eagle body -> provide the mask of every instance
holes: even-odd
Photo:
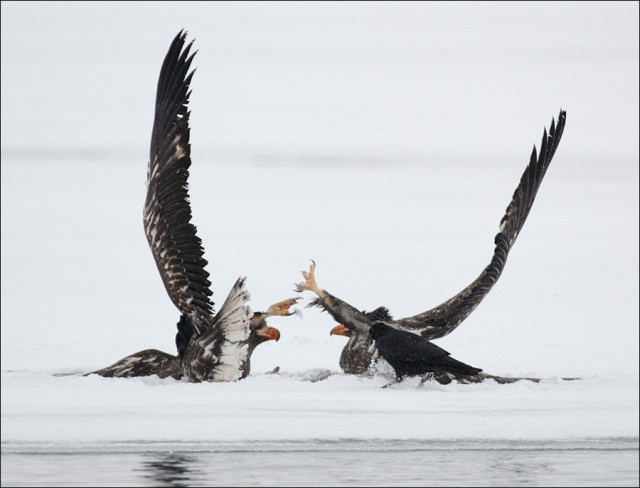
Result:
[[[367,373],[371,364],[373,356],[375,352],[375,345],[369,334],[352,334],[349,338],[347,343],[343,348],[340,355],[339,364],[342,371],[348,374],[363,374]]]
[[[329,310],[345,310],[339,316],[335,316],[336,320],[351,324],[351,327],[340,325],[331,329],[331,335],[342,335],[348,338],[347,344],[342,349],[339,362],[342,371],[348,374],[367,374],[371,365],[376,356],[376,350],[374,342],[369,333],[370,323],[381,320],[392,320],[386,307],[380,307],[371,312],[357,312],[351,309],[339,299],[325,292],[323,299],[317,299],[311,302],[310,306],[318,306],[326,310],[324,303],[328,303]],[[360,319],[361,314],[365,317],[366,321]],[[352,317],[357,317],[354,321]]]
[[[194,360],[194,366],[199,360],[198,354],[193,355],[191,359],[180,360],[186,353],[193,354],[194,347],[189,347],[194,329],[190,319],[182,315],[177,325],[178,329],[176,340],[178,355],[172,355],[156,349],[150,349],[137,352],[126,357],[109,366],[87,374],[97,374],[104,377],[126,378],[156,375],[162,378],[171,377],[177,380],[185,377],[182,363],[189,364]],[[270,316],[277,314],[272,311],[273,305],[268,312],[254,312],[249,322],[250,330],[249,337],[246,342],[247,349],[241,369],[241,379],[249,375],[251,367],[251,355],[257,346],[269,340],[279,340],[280,333],[278,329],[268,326],[266,319]],[[206,381],[207,365],[205,361],[198,370],[196,365],[191,368],[189,378],[193,378],[192,381]],[[295,303],[294,298],[278,303],[285,312],[291,304]],[[206,340],[200,342],[201,347],[206,347]]]

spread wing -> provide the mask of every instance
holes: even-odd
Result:
[[[500,223],[499,231],[494,240],[495,248],[491,261],[476,280],[452,298],[432,309],[414,316],[396,321],[395,325],[400,328],[416,332],[430,340],[442,337],[453,331],[479,304],[497,281],[503,271],[508,254],[525,222],[545,174],[561,139],[565,124],[566,112],[561,110],[556,125],[553,118],[548,135],[544,130],[539,155],[534,146],[529,163]]]
[[[150,156],[147,174],[147,192],[143,215],[145,232],[155,261],[169,297],[182,314],[190,318],[198,333],[209,326],[213,310],[208,272],[204,269],[207,262],[203,257],[203,249],[200,238],[196,234],[196,227],[190,222],[192,215],[189,201],[188,186],[189,167],[191,163],[189,137],[190,133],[188,103],[190,94],[189,87],[194,71],[189,71],[194,54],[190,55],[191,43],[184,47],[187,32],[181,31],[173,41],[163,63],[158,82],[154,121],[150,149]]]
[[[178,379],[183,375],[178,357],[169,354],[155,349],[148,349],[133,354],[124,358],[109,366],[88,374],[97,374],[104,377],[109,377],[124,378],[157,375],[162,378],[170,376]]]

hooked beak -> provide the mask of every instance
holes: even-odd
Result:
[[[271,327],[267,326],[257,331],[257,334],[262,336],[266,338],[268,340],[273,340],[278,341],[280,337],[280,333],[278,329]]]
[[[349,331],[349,329],[345,326],[341,324],[339,324],[330,331],[330,335],[344,335],[342,336],[348,335]]]

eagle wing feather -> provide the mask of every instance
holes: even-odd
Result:
[[[143,215],[145,233],[160,275],[170,298],[179,311],[192,321],[198,334],[210,327],[214,304],[211,299],[209,274],[205,269],[207,262],[203,257],[204,251],[195,226],[191,222],[192,216],[188,191],[188,179],[191,162],[189,117],[190,113],[187,109],[190,93],[189,89],[194,70],[188,72],[195,53],[190,53],[192,42],[184,48],[186,32],[181,31],[174,39],[163,63],[159,77],[147,175],[147,192]]]
[[[504,268],[508,254],[525,222],[545,174],[561,139],[565,127],[566,111],[560,110],[557,123],[552,119],[548,135],[544,129],[539,155],[534,146],[529,163],[523,174],[503,217],[500,222],[499,231],[494,240],[495,248],[491,261],[478,278],[456,295],[443,303],[421,314],[395,321],[394,325],[402,329],[415,332],[430,340],[436,339],[447,335],[466,319],[485,297],[499,278]]]

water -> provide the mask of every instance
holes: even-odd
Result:
[[[564,442],[539,443],[489,441],[422,443],[392,442],[321,444],[280,444],[228,445],[204,451],[193,445],[187,450],[165,450],[133,452],[146,447],[129,445],[130,452],[82,452],[72,451],[54,454],[42,452],[15,452],[2,454],[2,486],[306,486],[603,486],[638,486],[639,461],[637,440],[618,440],[614,439],[572,444]]]

